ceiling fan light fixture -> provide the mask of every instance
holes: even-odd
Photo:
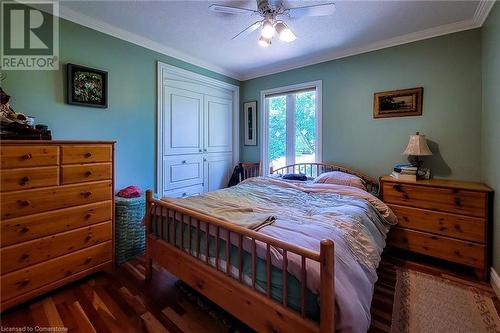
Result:
[[[262,27],[261,36],[267,39],[271,39],[274,35],[275,31],[275,29],[271,21],[270,20],[266,20],[263,24]]]
[[[266,38],[262,36],[261,36],[258,41],[258,44],[262,47],[269,47],[271,44],[271,38]]]
[[[283,21],[278,21],[275,26],[275,29],[278,35],[280,40],[284,42],[292,42],[297,39],[296,38],[295,34],[293,33]]]

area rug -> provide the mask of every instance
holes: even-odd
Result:
[[[416,271],[398,268],[394,300],[391,333],[424,333],[428,332],[439,333],[500,333],[500,320],[490,295],[481,290],[437,277]]]

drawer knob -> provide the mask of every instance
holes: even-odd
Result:
[[[28,176],[25,176],[21,178],[19,182],[19,185],[23,186],[27,184],[29,181],[30,180]]]
[[[87,198],[91,196],[92,194],[92,192],[88,191],[84,192],[81,192],[80,194],[85,197]]]
[[[25,285],[29,284],[30,280],[28,279],[24,279],[17,282],[17,284],[18,284],[22,287],[27,286]]]
[[[27,233],[30,229],[30,228],[25,226],[26,227],[24,227],[21,229],[21,233]]]
[[[88,177],[92,175],[92,173],[90,170],[85,172],[85,176]]]
[[[92,233],[88,233],[88,234],[85,239],[85,241],[87,241],[91,240],[93,236],[92,237]]]
[[[182,192],[182,197],[186,197],[187,195],[188,194],[184,192],[183,194]]]
[[[87,264],[91,262],[92,261],[92,257],[87,257],[84,263]]]
[[[85,159],[86,158],[90,158],[92,155],[92,153],[90,152],[88,152],[84,154]]]
[[[204,152],[207,152],[207,149],[203,149]]]
[[[87,220],[89,219],[94,215],[92,213],[88,213],[85,215],[85,219]]]
[[[396,185],[393,185],[394,190],[396,190],[398,192],[403,192],[402,187],[402,185],[398,184],[394,184]]]
[[[26,207],[30,205],[32,203],[28,200],[18,200],[18,202],[21,206]]]
[[[25,260],[30,257],[30,254],[28,253],[24,253],[21,257],[22,260]]]
[[[454,203],[458,206],[462,206],[462,201],[459,197],[455,197],[454,199]]]
[[[202,152],[202,149],[199,149],[199,152]]]
[[[183,161],[180,163],[185,164],[188,162],[186,160],[181,160]]]
[[[27,160],[31,159],[32,157],[33,156],[29,153],[24,155],[23,154],[22,159]]]

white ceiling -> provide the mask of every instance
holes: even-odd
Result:
[[[220,14],[209,11],[208,6],[212,3],[231,5],[256,9],[256,0],[240,1],[213,0],[209,1],[65,1],[61,3],[61,16],[76,22],[161,52],[230,76],[242,80],[301,66],[449,33],[481,26],[493,4],[489,1],[336,1],[337,11],[331,16],[288,19],[287,23],[297,35],[297,41],[287,44],[275,40],[269,49],[257,45],[258,31],[243,39],[231,40],[234,35],[259,19],[254,17]],[[287,6],[294,7],[322,1],[303,0],[299,1],[284,1]]]

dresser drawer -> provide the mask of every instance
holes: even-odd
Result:
[[[23,242],[42,237],[94,224],[112,219],[112,213],[113,209],[111,200],[102,202],[68,208],[16,218],[0,221],[0,225],[1,247]]]
[[[487,202],[486,193],[482,192],[470,191],[465,190],[413,185],[399,183],[383,182],[383,194],[384,202],[434,210],[461,214],[479,217],[486,217],[487,211]]]
[[[485,268],[485,261],[486,247],[480,244],[458,240],[455,239],[397,227],[393,227],[388,234],[388,244],[395,247],[449,261],[477,268]]]
[[[51,166],[49,167],[28,168],[16,169],[6,169],[0,170],[0,176],[1,182],[0,189],[2,192],[27,189],[40,187],[53,186],[59,185],[59,166]]]
[[[94,164],[70,165],[62,165],[62,184],[68,184],[84,182],[111,179],[112,177],[112,163],[96,163]]]
[[[14,245],[0,249],[1,269],[2,276],[7,273],[75,251],[84,248],[104,242],[112,238],[112,222],[106,222],[61,233]]]
[[[164,196],[167,197],[176,198],[180,198],[192,196],[199,195],[203,193],[203,185],[200,184],[198,185],[189,186],[182,188],[164,192]]]
[[[112,181],[101,181],[103,182],[86,183],[79,185],[68,185],[64,186],[4,193],[0,195],[1,205],[1,219],[5,219],[32,214],[45,211],[86,204],[99,201],[110,200],[112,197]]]
[[[398,218],[398,225],[402,227],[429,232],[446,236],[459,238],[459,239],[484,243],[486,242],[486,231],[487,223],[485,219],[453,214],[449,213],[445,213],[416,208],[406,207],[394,205],[388,205]]]
[[[203,183],[203,169],[204,163],[203,156],[199,155],[179,155],[173,156],[164,157],[163,181],[165,190],[171,190],[179,188]]]
[[[53,259],[1,276],[1,298],[3,302],[12,298],[43,286],[74,274],[83,271],[99,264],[107,262],[112,259],[112,240]]]
[[[91,163],[100,162],[111,162],[112,158],[112,147],[107,145],[66,145],[62,147],[62,156],[61,158],[62,164]]]
[[[13,168],[23,168],[37,166],[45,166],[58,165],[59,158],[58,157],[58,146],[24,146],[21,145],[17,146],[0,146],[0,155],[1,167],[2,169]]]

